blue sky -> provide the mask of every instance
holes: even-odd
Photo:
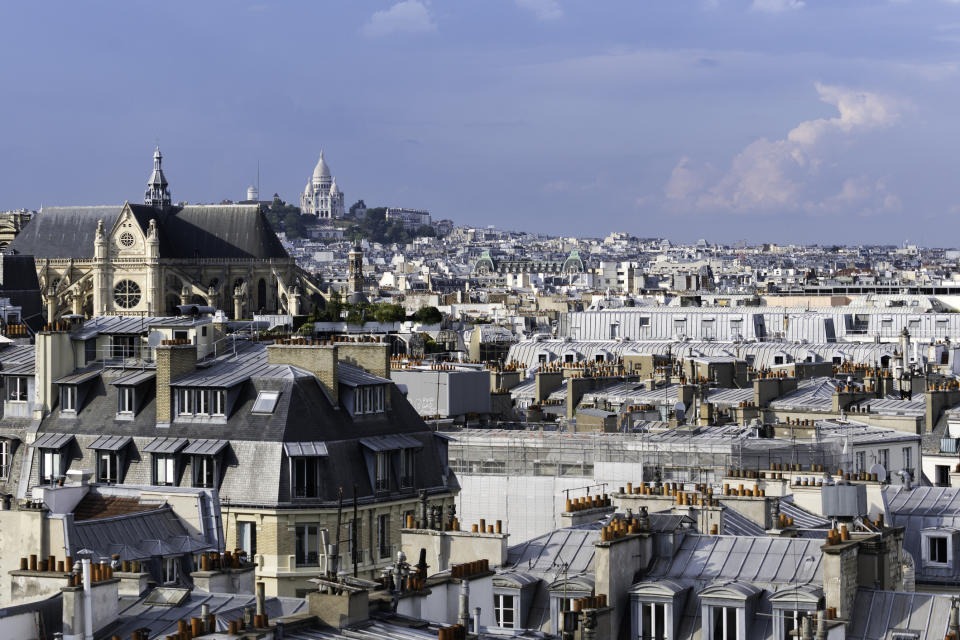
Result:
[[[260,163],[262,192],[296,202],[321,148],[349,202],[424,208],[460,223],[595,237],[615,230],[679,240],[901,243],[953,246],[960,227],[960,182],[955,178],[960,135],[960,3],[946,0],[878,2],[765,0],[386,0],[257,3],[229,1],[6,3],[0,5],[0,88],[0,208],[140,201],[153,147],[159,139],[174,199],[200,203],[242,198]]]

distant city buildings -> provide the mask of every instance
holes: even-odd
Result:
[[[299,314],[301,307],[309,308],[312,296],[322,295],[318,285],[294,261],[271,230],[259,204],[197,205],[173,204],[158,148],[142,204],[43,207],[10,244],[8,251],[33,256],[49,323],[68,313],[89,316],[115,314],[145,316],[173,313],[178,305],[191,303],[218,307],[238,319],[262,310]]]
[[[300,203],[301,213],[314,215],[322,219],[339,219],[344,217],[344,195],[340,190],[327,164],[321,151],[320,156],[312,175],[300,197]]]
[[[429,212],[425,210],[403,208],[391,207],[387,207],[385,214],[385,218],[388,223],[400,223],[404,228],[411,229],[416,229],[422,226],[431,226],[431,217]]]

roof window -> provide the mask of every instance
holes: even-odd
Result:
[[[280,391],[260,391],[255,402],[251,412],[254,413],[269,414],[273,413],[280,395]]]

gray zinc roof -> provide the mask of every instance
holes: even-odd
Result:
[[[858,588],[852,609],[860,614],[852,616],[846,632],[846,639],[851,640],[886,640],[891,637],[890,630],[894,629],[916,633],[917,640],[939,640],[947,634],[951,605],[951,595],[926,593],[883,591]]]
[[[118,436],[104,435],[99,437],[87,446],[88,449],[97,450],[118,451],[129,445],[132,441],[131,436]]]
[[[219,439],[198,439],[190,441],[189,445],[183,449],[183,454],[213,455],[217,455],[229,444],[229,440]]]

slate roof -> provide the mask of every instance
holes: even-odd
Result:
[[[952,567],[925,567],[922,561],[922,530],[933,527],[941,529],[960,529],[960,487],[914,487],[908,490],[898,485],[883,487],[883,498],[887,520],[893,526],[905,526],[903,549],[911,554],[914,560],[917,581],[942,582],[956,582],[960,577],[960,563],[954,562]]]
[[[193,205],[169,207],[161,211],[146,205],[130,204],[130,209],[145,233],[152,218],[157,220],[161,259],[223,258],[252,259],[289,258],[258,205]],[[125,205],[86,207],[43,207],[9,245],[14,252],[42,258],[92,259],[94,252],[94,242],[98,221],[103,219],[104,227],[109,233]]]
[[[124,638],[131,637],[134,631],[143,628],[150,628],[150,638],[163,638],[177,633],[177,621],[200,616],[202,604],[210,605],[210,612],[216,615],[218,632],[226,633],[230,621],[240,619],[245,608],[255,606],[255,596],[251,594],[213,594],[193,589],[184,601],[175,607],[154,606],[144,602],[153,591],[141,598],[122,598],[116,622],[102,630],[105,638],[115,635]],[[267,597],[265,601],[266,612],[270,620],[305,612],[307,607],[306,600],[299,598],[289,598]]]
[[[71,469],[95,468],[94,452],[87,447],[100,436],[131,436],[135,442],[126,449],[125,485],[148,485],[152,483],[150,445],[160,437],[188,447],[196,441],[205,449],[211,441],[227,441],[220,454],[223,459],[220,495],[236,504],[273,505],[290,501],[290,471],[288,457],[284,455],[284,443],[321,443],[328,453],[321,464],[319,504],[335,504],[338,487],[358,486],[361,500],[367,500],[375,494],[368,468],[371,451],[360,442],[365,439],[379,446],[383,438],[396,439],[405,448],[415,448],[415,488],[402,490],[412,494],[418,489],[455,491],[459,488],[446,463],[446,442],[434,435],[393,383],[388,385],[389,401],[385,412],[354,417],[346,410],[333,405],[314,375],[288,365],[264,365],[254,376],[245,371],[231,396],[230,416],[219,420],[175,420],[158,430],[156,419],[155,378],[138,386],[138,410],[131,419],[117,420],[118,387],[110,382],[125,374],[110,369],[88,383],[88,396],[79,412],[61,418],[59,406],[54,408],[40,427],[38,436],[74,435],[78,441],[63,449]],[[223,376],[231,376],[230,367],[245,369],[251,362],[266,363],[266,346],[256,343],[239,358],[232,357],[203,371],[204,377],[218,369]],[[251,412],[259,392],[266,390],[280,392],[274,411],[268,415]],[[189,486],[192,478],[188,469],[180,474],[178,486]],[[36,483],[36,459],[29,482]]]
[[[145,560],[157,555],[170,556],[196,552],[218,550],[213,546],[190,536],[184,524],[168,505],[156,509],[111,517],[69,522],[65,525],[70,529],[67,538],[69,554],[75,557],[81,549],[93,550],[97,557],[108,557],[118,552],[123,560]]]

